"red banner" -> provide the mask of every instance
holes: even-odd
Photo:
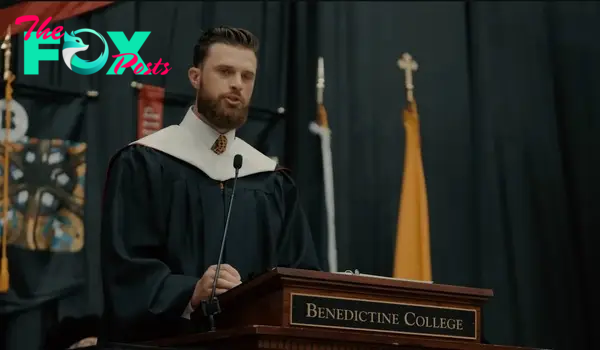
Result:
[[[52,17],[51,23],[68,19],[94,10],[111,4],[115,1],[26,1],[0,10],[0,36],[4,37],[9,24],[11,27],[11,34],[14,35],[20,34],[28,30],[33,24],[33,22],[26,22],[16,26],[15,22],[18,17],[26,15],[34,15],[39,18],[39,22],[36,26],[36,30],[48,17]]]
[[[139,89],[138,100],[138,116],[137,139],[141,138],[151,134],[163,128],[163,114],[164,106],[165,88],[145,84]]]

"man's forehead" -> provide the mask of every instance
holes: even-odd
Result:
[[[226,65],[234,67],[254,70],[256,69],[257,61],[255,53],[249,49],[241,46],[237,46],[220,43],[216,43],[210,46],[206,60],[208,64],[213,66],[220,65]]]

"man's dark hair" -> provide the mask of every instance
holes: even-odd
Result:
[[[194,48],[193,61],[193,65],[196,67],[203,63],[208,53],[211,44],[220,43],[247,48],[256,53],[258,52],[259,44],[258,38],[248,30],[240,28],[234,28],[226,26],[215,27],[204,32],[197,42]]]

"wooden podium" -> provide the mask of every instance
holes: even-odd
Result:
[[[216,318],[216,331],[153,341],[151,345],[191,348],[195,345],[224,350],[267,349],[313,350],[320,349],[337,350],[398,349],[515,350],[524,348],[481,344],[481,307],[494,294],[491,290],[412,282],[366,276],[281,268],[277,268],[219,296],[222,312]]]

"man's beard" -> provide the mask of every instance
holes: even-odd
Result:
[[[206,93],[202,86],[201,86],[197,93],[197,102],[196,106],[197,112],[204,116],[208,122],[218,129],[224,129],[228,130],[237,129],[243,125],[244,125],[247,119],[249,108],[247,104],[243,101],[241,96],[237,95],[237,96],[241,101],[238,106],[230,106],[226,100],[226,94],[221,95],[215,100],[210,98]]]

